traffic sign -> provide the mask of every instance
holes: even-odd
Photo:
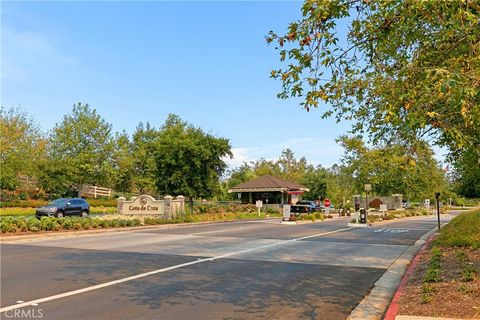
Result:
[[[331,203],[329,199],[325,199],[324,202],[324,206],[326,207],[330,207]]]

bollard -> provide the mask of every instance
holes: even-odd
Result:
[[[366,224],[365,223],[367,222],[366,211],[364,208],[361,208],[360,211],[360,223]]]

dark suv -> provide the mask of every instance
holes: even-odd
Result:
[[[82,217],[86,217],[90,211],[90,207],[88,203],[85,199],[79,198],[62,198],[51,201],[48,205],[36,209],[36,217],[41,219],[41,216],[54,216],[59,218],[61,217],[73,215],[78,215]]]
[[[318,211],[318,207],[316,205],[315,201],[301,200],[296,202],[298,203],[291,205],[291,209],[290,207],[291,212],[296,213],[297,216],[301,214],[310,214],[315,211]]]

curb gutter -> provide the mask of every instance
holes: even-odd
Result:
[[[397,315],[399,309],[398,300],[400,296],[403,291],[406,284],[407,284],[408,280],[415,269],[417,265],[420,258],[425,251],[427,246],[433,239],[435,234],[431,234],[422,246],[410,265],[408,269],[403,277],[399,286],[391,302],[384,318],[384,320],[395,320],[395,316]]]
[[[395,294],[400,283],[410,263],[432,235],[438,230],[435,228],[426,233],[411,246],[406,249],[399,258],[397,258],[379,280],[375,283],[373,288],[370,292],[357,306],[351,313],[347,319],[348,320],[356,320],[360,319],[365,320],[377,320],[381,319],[390,301]]]

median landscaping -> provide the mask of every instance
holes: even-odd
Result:
[[[188,214],[180,214],[174,219],[166,219],[160,216],[125,215],[111,214],[100,217],[89,217],[85,218],[77,217],[67,217],[63,218],[45,217],[38,219],[34,217],[1,217],[0,227],[2,234],[22,234],[44,232],[52,232],[76,230],[106,229],[113,228],[123,228],[140,226],[199,222],[220,221],[227,221],[247,219],[262,219],[273,216],[280,217],[280,213],[273,210],[266,214],[263,212],[259,214],[251,208],[246,208],[245,211],[233,212],[224,211],[222,212],[211,212]]]
[[[448,224],[442,228],[440,234],[430,243],[425,252],[420,258],[416,267],[406,286],[403,290],[399,300],[399,315],[406,315],[460,318],[467,319],[480,318],[480,209],[460,214]]]

